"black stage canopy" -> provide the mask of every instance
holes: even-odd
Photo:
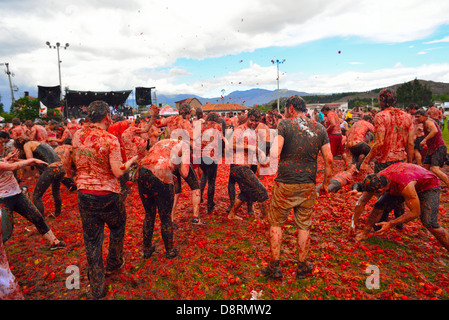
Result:
[[[68,90],[65,95],[65,98],[68,109],[69,108],[77,106],[88,106],[92,102],[98,100],[102,100],[114,107],[119,106],[124,104],[132,90],[118,91],[101,92],[91,91],[82,91]]]

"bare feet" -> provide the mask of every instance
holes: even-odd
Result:
[[[228,216],[228,219],[233,220],[243,220],[242,218],[236,215],[235,214],[233,211],[231,211]]]
[[[364,231],[366,230],[362,231],[358,233],[357,233],[355,238],[357,241],[361,241],[369,237],[368,236],[368,235],[366,231]]]

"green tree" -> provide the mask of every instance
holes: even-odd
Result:
[[[11,114],[18,118],[25,120],[33,120],[40,117],[39,116],[40,104],[38,99],[31,99],[28,97],[22,97],[21,99],[15,100],[11,107]]]
[[[444,103],[445,102],[449,102],[449,94],[441,94],[438,98],[438,100]]]
[[[45,120],[53,120],[62,121],[62,116],[60,110],[55,108],[56,109],[47,109],[47,117],[46,115]]]
[[[2,97],[0,93],[0,113],[4,113],[4,107],[3,109],[4,106],[2,102],[1,103],[1,99]]]
[[[396,91],[398,105],[405,107],[410,104],[415,103],[420,107],[424,106],[428,106],[432,104],[432,91],[425,85],[423,85],[416,79],[413,81],[402,84]]]

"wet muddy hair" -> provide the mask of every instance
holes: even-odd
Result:
[[[22,136],[14,140],[14,145],[18,150],[23,151],[24,145],[25,144],[31,140],[27,137]]]
[[[247,114],[247,118],[252,117],[250,116],[254,116],[258,121],[261,117],[261,114],[259,109],[250,109]]]
[[[373,122],[373,120],[371,116],[369,115],[364,115],[362,119],[371,123]]]
[[[423,116],[427,116],[427,114],[425,110],[421,109],[417,110],[414,114],[416,117],[416,115]]]
[[[109,105],[105,102],[100,100],[96,100],[98,101],[94,101],[89,105],[88,110],[88,116],[91,122],[93,123],[97,123],[102,121],[106,116],[106,115],[110,113]]]
[[[190,115],[191,110],[191,106],[190,105],[186,103],[182,103],[179,108],[179,113],[184,119],[189,113]]]
[[[202,107],[198,107],[195,109],[195,113],[198,118],[199,119],[203,117],[203,111]]]
[[[385,176],[377,174],[369,174],[363,181],[361,184],[361,191],[371,192],[375,192],[384,187],[388,184],[388,182]]]
[[[385,106],[385,108],[392,107],[393,107],[396,105],[397,101],[396,95],[394,91],[390,89],[383,89],[379,94],[379,102],[383,102]]]
[[[10,139],[10,137],[9,133],[5,131],[1,131],[0,134],[0,138],[3,138]]]
[[[295,95],[288,98],[285,104],[285,107],[288,108],[291,104],[295,110],[301,112],[306,112],[307,110],[306,104],[303,98],[299,96]]]
[[[219,119],[219,117],[218,113],[214,112],[211,112],[207,115],[206,120],[207,121],[213,121],[218,123]]]

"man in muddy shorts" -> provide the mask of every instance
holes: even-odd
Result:
[[[362,190],[372,196],[378,193],[384,193],[378,199],[375,204],[367,219],[365,228],[356,236],[358,240],[365,239],[373,226],[377,225],[381,227],[375,234],[381,235],[385,234],[388,230],[397,225],[406,223],[419,217],[423,224],[429,231],[440,243],[444,247],[449,251],[449,232],[438,223],[439,205],[439,199],[441,190],[439,179],[434,173],[429,171],[418,165],[407,163],[396,163],[381,171],[377,174],[372,174],[367,176],[362,183]],[[410,210],[394,220],[377,223],[385,209],[390,210],[398,203],[405,203]]]
[[[282,239],[282,227],[292,209],[294,209],[294,217],[298,230],[298,266],[296,277],[300,279],[305,277],[313,271],[313,264],[306,261],[309,249],[309,237],[313,210],[316,200],[316,189],[317,157],[321,150],[325,163],[325,176],[320,190],[327,192],[332,169],[332,154],[327,133],[323,125],[307,117],[305,100],[298,96],[292,96],[286,101],[285,118],[278,123],[278,133],[270,150],[270,158],[279,155],[278,174],[273,187],[271,201],[268,212],[267,220],[270,225],[270,238],[271,260],[267,268],[261,270],[265,275],[272,278],[282,278],[280,267],[280,247]]]

